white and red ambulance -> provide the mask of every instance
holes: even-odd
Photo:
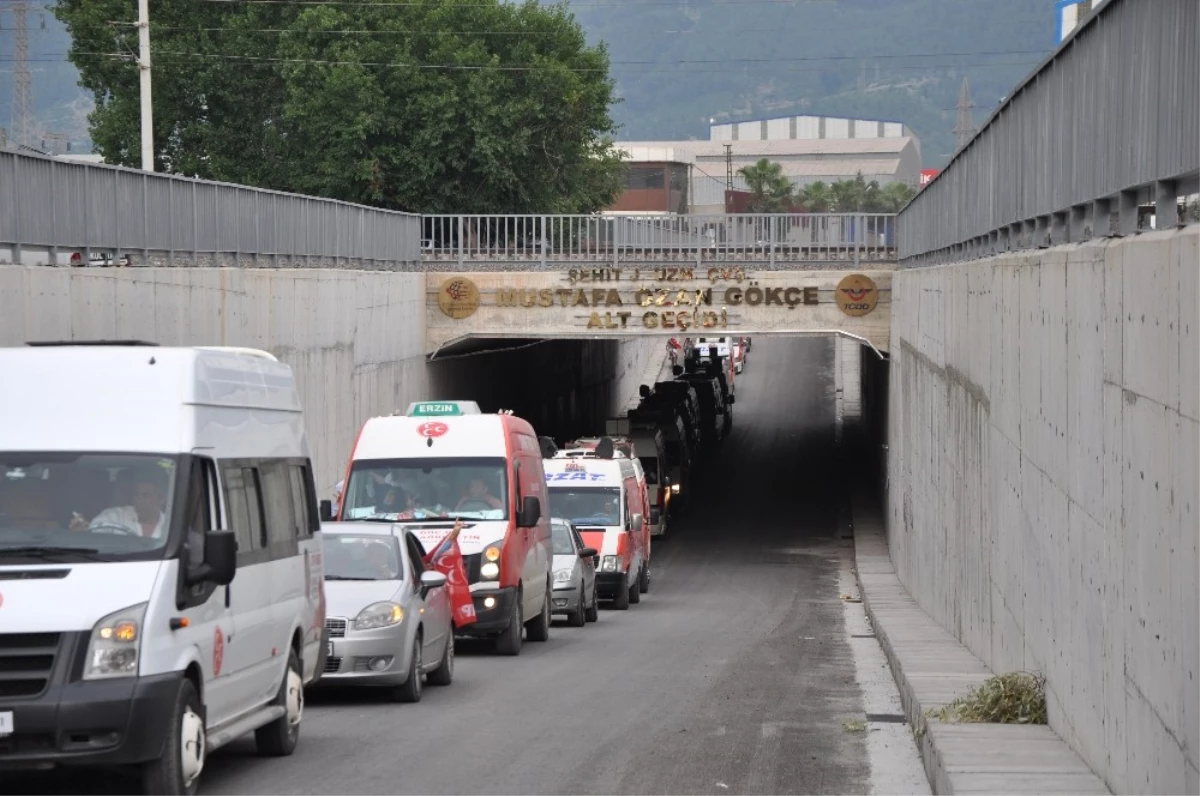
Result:
[[[632,439],[626,435],[617,435],[609,432],[606,437],[581,438],[567,443],[568,455],[576,456],[583,455],[594,456],[602,441],[607,439],[617,457],[623,456],[631,461],[637,481],[637,497],[635,511],[643,516],[641,539],[646,565],[638,580],[640,593],[646,593],[649,589],[651,550],[652,538],[656,533],[653,521],[655,517],[651,486],[643,463]]]
[[[478,621],[456,630],[456,634],[492,638],[500,654],[519,654],[523,627],[530,642],[548,640],[551,614],[552,553],[546,480],[539,441],[530,423],[509,413],[483,414],[474,401],[434,401],[415,403],[402,415],[372,418],[363,425],[352,452],[338,514],[339,521],[392,522],[411,528],[428,551],[434,548],[461,517],[465,526],[458,537]]]
[[[596,582],[600,598],[612,601],[618,610],[626,610],[631,603],[638,603],[649,585],[649,562],[644,523],[644,497],[633,460],[613,448],[612,441],[606,438],[594,449],[580,448],[558,451],[544,463],[552,515],[573,522],[587,545],[600,551]]]

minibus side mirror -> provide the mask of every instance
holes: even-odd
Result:
[[[212,582],[219,586],[229,585],[235,577],[237,566],[237,545],[235,532],[226,530],[214,530],[205,535],[203,563],[189,574],[189,580],[196,582]]]
[[[598,552],[595,548],[585,547],[580,549],[578,554],[580,558],[592,558],[594,559],[598,556]]]
[[[660,523],[661,515],[660,509],[656,508],[651,508],[651,524],[656,525]]]
[[[333,520],[332,502],[329,500],[321,500],[319,503],[319,514],[321,522],[329,522]]]
[[[539,497],[533,496],[526,496],[523,500],[520,512],[518,513],[517,523],[519,527],[533,527],[537,525],[541,517],[541,509]]]
[[[641,532],[643,528],[643,516],[639,513],[635,513],[632,517],[632,528],[634,532]]]

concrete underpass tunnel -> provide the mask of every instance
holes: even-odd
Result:
[[[753,337],[744,372],[735,378],[734,429],[715,457],[717,461],[703,463],[707,484],[724,480],[730,467],[746,472],[771,465],[755,456],[753,447],[739,440],[744,434],[753,437],[788,427],[797,411],[816,417],[841,418],[841,451],[825,449],[825,430],[833,434],[833,425],[813,436],[796,437],[798,457],[837,455],[883,506],[886,496],[888,360],[870,347],[838,335],[795,336],[763,334]],[[470,338],[437,353],[428,363],[431,399],[476,400],[485,413],[507,409],[531,422],[539,434],[552,437],[561,445],[574,438],[603,434],[607,418],[623,415],[638,403],[639,386],[671,377],[664,335],[632,338],[571,339]],[[805,402],[815,401],[837,404],[817,407]],[[814,380],[826,385],[813,393]],[[803,450],[816,444],[820,449]]]

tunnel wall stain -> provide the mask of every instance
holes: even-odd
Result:
[[[1200,453],[1199,226],[1188,228],[896,273],[889,386],[889,546],[898,575],[921,606],[996,671],[1031,670],[1046,675],[1050,724],[1116,792],[1157,793],[1197,792],[1200,737],[1200,583],[1196,503]]]

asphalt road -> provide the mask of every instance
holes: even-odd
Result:
[[[846,728],[865,715],[840,592],[849,542],[839,537],[838,512],[847,492],[834,466],[833,344],[829,339],[757,340],[738,382],[734,429],[690,511],[653,550],[651,592],[627,612],[602,609],[600,621],[577,630],[556,624],[547,644],[527,644],[518,658],[495,657],[468,646],[459,653],[455,682],[446,689],[430,688],[417,706],[385,703],[366,690],[311,694],[298,749],[291,759],[258,759],[249,738],[225,748],[209,759],[200,790],[206,794],[318,794],[865,793],[872,787],[866,734]],[[123,792],[134,784],[124,779],[59,775],[7,782],[21,792]]]

